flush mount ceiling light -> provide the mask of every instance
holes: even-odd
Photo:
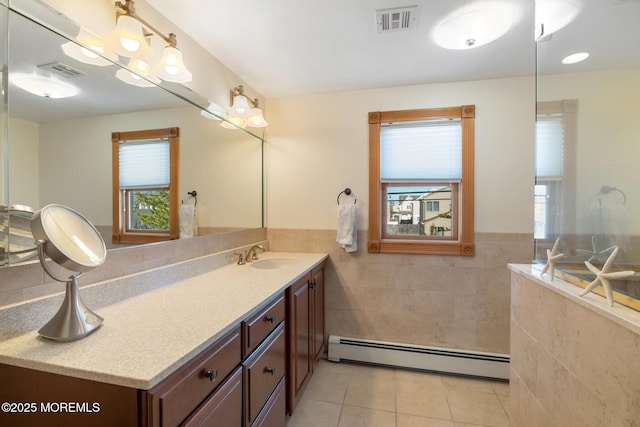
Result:
[[[106,43],[117,53],[122,56],[147,62],[152,60],[156,55],[150,43],[154,36],[164,40],[165,44],[160,60],[152,68],[153,72],[163,80],[171,82],[184,83],[192,81],[192,74],[185,65],[181,53],[177,48],[177,39],[175,34],[171,33],[167,36],[159,31],[136,13],[133,0],[120,0],[115,3],[117,24],[114,30],[105,39]]]
[[[474,3],[456,10],[438,23],[433,31],[432,36],[436,44],[443,48],[456,50],[469,49],[485,45],[503,36],[514,24],[518,16],[518,8],[508,2],[487,1]]]
[[[567,56],[561,60],[562,64],[568,65],[575,64],[581,62],[585,60],[589,57],[589,53],[585,52],[578,52],[580,53],[575,53]]]
[[[57,80],[51,77],[46,77],[37,75],[19,74],[11,76],[11,82],[20,88],[32,94],[46,98],[64,98],[74,96],[79,93],[79,89],[75,86],[68,83]]]
[[[535,39],[548,36],[564,27],[573,21],[580,11],[580,3],[574,0],[536,0],[535,5]]]
[[[263,117],[262,111],[259,107],[259,101],[257,98],[253,99],[247,97],[244,91],[243,85],[239,85],[231,90],[230,95],[230,101],[231,107],[227,115],[227,120],[234,124],[242,123],[242,127],[248,126],[255,127],[264,127],[268,126],[268,122]],[[229,123],[224,122],[220,125],[227,128],[230,128]]]

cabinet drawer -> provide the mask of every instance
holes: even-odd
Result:
[[[239,366],[230,376],[182,425],[184,427],[213,427],[217,426],[232,427],[242,427],[242,370]]]
[[[245,387],[245,421],[246,425],[250,425],[260,412],[265,403],[284,375],[285,369],[285,346],[284,323],[281,323],[267,340],[243,363]]]
[[[282,379],[258,416],[251,427],[284,427],[286,423],[286,409],[285,386],[285,379]]]
[[[241,349],[240,326],[216,342],[178,372],[169,377],[149,392],[152,397],[151,404],[154,415],[153,418],[161,420],[159,424],[165,427],[178,425],[224,380],[241,361]]]
[[[262,308],[257,312],[242,323],[244,336],[243,343],[243,358],[247,357],[285,318],[285,301],[283,293]]]

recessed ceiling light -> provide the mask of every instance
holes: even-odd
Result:
[[[12,83],[24,90],[35,95],[47,98],[64,98],[73,96],[79,94],[79,89],[75,86],[55,79],[34,75],[24,75],[18,74],[11,77]]]
[[[566,56],[568,57],[563,58],[561,62],[566,65],[578,63],[583,61],[589,57],[589,53],[585,52],[578,52],[580,53],[576,53]]]
[[[447,49],[466,49],[475,48],[490,43],[503,35],[512,27],[518,16],[518,9],[508,2],[485,1],[487,2],[475,2],[474,4],[457,9],[437,24],[433,32],[433,38],[436,44]]]

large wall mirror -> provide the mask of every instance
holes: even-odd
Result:
[[[240,229],[263,227],[263,141],[261,136],[239,129],[223,129],[219,121],[207,119],[200,114],[208,104],[206,99],[180,85],[140,87],[125,83],[116,77],[120,65],[95,66],[78,61],[64,53],[63,46],[70,41],[44,23],[49,15],[52,22],[75,25],[37,2],[32,2],[34,7],[42,7],[43,22],[31,14],[0,5],[0,56],[4,94],[3,132],[0,136],[0,206],[6,206],[0,213],[0,244],[4,265],[9,264],[11,222],[9,205],[29,206],[35,210],[54,202],[71,207],[85,216],[102,232],[107,242],[111,242],[112,210],[112,182],[111,137],[113,132],[176,127],[180,129],[180,173],[178,194],[183,203],[194,204],[195,200],[189,193],[197,190],[198,230],[201,235]],[[77,88],[77,95],[64,98],[55,98],[54,94],[36,95],[19,86],[20,80],[33,74]]]
[[[559,238],[558,252],[566,254],[558,265],[564,277],[583,285],[595,280],[595,275],[585,266],[586,260],[600,270],[617,246],[618,250],[612,270],[635,271],[634,275],[623,280],[613,280],[617,300],[640,310],[640,229],[640,188],[638,184],[637,164],[640,159],[640,128],[638,124],[640,83],[640,3],[636,1],[610,0],[598,2],[584,0],[575,2],[576,10],[567,17],[570,22],[555,32],[552,18],[559,19],[560,15],[550,16],[545,26],[547,30],[537,42],[538,67],[537,72],[536,167],[535,219],[536,259],[545,262],[547,252]],[[585,61],[572,63],[569,54],[590,53]],[[545,8],[553,1],[537,2],[537,16],[544,16]]]

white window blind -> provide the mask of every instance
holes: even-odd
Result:
[[[380,168],[381,180],[385,181],[394,180],[459,180],[462,176],[462,132],[460,120],[431,120],[427,121],[386,124],[381,126],[380,143]]]
[[[170,149],[168,140],[155,139],[151,140],[138,140],[130,142],[124,141],[120,142],[119,157],[119,172],[120,188],[126,188],[152,186],[168,186],[170,181]]]
[[[561,114],[555,114],[553,115],[539,115],[536,121],[535,154],[536,177],[548,179],[553,178],[561,178],[563,175],[564,151],[564,136],[563,119]]]

